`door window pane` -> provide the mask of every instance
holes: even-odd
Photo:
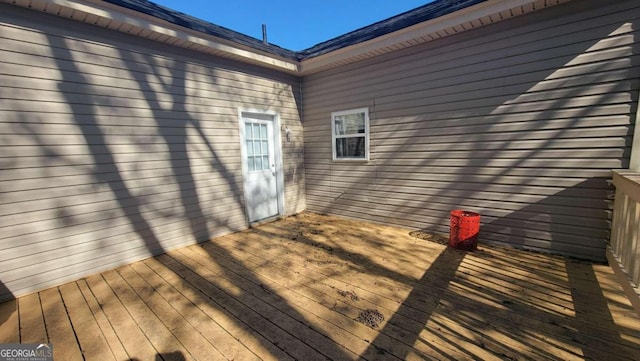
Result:
[[[260,138],[263,139],[268,139],[267,130],[267,126],[265,124],[261,124],[261,129]]]
[[[254,170],[262,170],[263,168],[262,161],[262,157],[255,157],[255,163],[254,161],[255,166]]]
[[[248,169],[249,171],[253,171],[255,170],[254,161],[254,157],[252,156],[250,156],[247,158],[248,162]]]
[[[253,123],[245,123],[246,150],[247,164],[249,171],[261,171],[270,169],[270,154],[268,130],[267,124]]]

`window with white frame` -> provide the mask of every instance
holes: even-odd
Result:
[[[333,160],[352,160],[365,161],[369,160],[369,117],[368,108],[360,108],[356,109],[334,112],[331,115],[332,121],[331,125],[332,131],[332,146]]]

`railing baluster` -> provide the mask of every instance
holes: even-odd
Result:
[[[611,234],[607,257],[612,267],[616,272],[636,311],[640,312],[640,173],[628,171],[613,171],[613,183],[616,188]]]

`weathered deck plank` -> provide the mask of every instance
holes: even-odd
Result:
[[[0,304],[0,342],[53,342],[56,357],[67,360],[294,360],[409,360],[416,359],[459,360],[483,359],[488,360],[582,360],[589,359],[640,360],[640,321],[608,267],[510,249],[483,247],[473,254],[452,250],[440,244],[412,237],[407,230],[317,215],[303,214],[169,253]],[[386,317],[377,328],[366,327],[355,319],[364,310],[377,310]]]
[[[214,280],[218,281],[216,276],[211,272],[200,267],[190,268],[180,263],[167,255],[158,257],[166,266],[185,280],[193,287],[200,291],[216,303],[216,307],[220,307],[231,313],[234,317],[248,325],[252,331],[259,333],[262,337],[282,350],[291,358],[300,359],[306,357],[310,359],[323,359],[318,353],[302,341],[294,337],[276,324],[270,320],[272,315],[264,311],[278,311],[263,307],[255,308],[260,302],[255,296],[244,293],[233,284],[216,285],[208,280]],[[224,286],[228,286],[225,293]]]
[[[201,309],[202,306],[192,302],[183,294],[189,291],[179,286],[175,287],[165,280],[144,262],[139,262],[131,265],[134,271],[147,282],[152,289],[161,297],[187,322],[219,352],[225,359],[245,360],[250,361],[260,359],[251,350],[242,344],[239,340],[235,338],[222,326]],[[173,313],[169,310],[163,311],[168,314]]]
[[[209,265],[213,263],[206,259],[212,256],[205,252],[197,252],[199,247],[193,247],[188,249],[182,249],[171,254],[177,256],[181,262],[190,267],[202,267],[215,275],[219,282],[224,279],[230,285],[237,286],[240,290],[257,298],[247,297],[247,305],[253,309],[263,314],[269,315],[269,319],[280,326],[284,330],[295,335],[303,342],[330,359],[356,359],[356,354],[348,350],[341,345],[334,342],[330,338],[342,338],[344,342],[356,344],[362,341],[336,327],[332,327],[329,323],[325,324],[326,328],[322,334],[314,330],[321,322],[319,316],[301,307],[295,307],[305,305],[304,299],[300,299],[289,293],[283,288],[272,288],[267,284],[256,278],[254,273],[249,271],[246,267],[231,263],[227,263],[225,259],[220,259],[215,263],[223,269],[217,272]],[[316,313],[322,313],[321,307],[313,307]],[[258,297],[262,303],[255,302]]]
[[[310,309],[323,313],[323,323],[333,323],[342,328],[350,330],[361,342],[372,339],[375,334],[373,330],[352,322],[358,315],[358,311],[377,307],[382,310],[382,301],[377,304],[370,303],[363,308],[351,306],[343,302],[344,296],[340,296],[338,291],[355,286],[343,284],[338,287],[327,287],[323,285],[324,281],[320,279],[313,280],[309,278],[308,283],[313,283],[313,287],[306,286],[302,283],[290,282],[285,286],[281,280],[301,279],[307,276],[297,271],[305,265],[298,264],[284,255],[277,256],[277,262],[291,265],[293,267],[280,267],[274,262],[265,263],[263,259],[254,256],[246,257],[251,251],[247,250],[237,254],[237,259],[246,262],[253,262],[255,268],[261,267],[260,274],[269,279],[268,284],[281,295],[292,294],[288,298],[305,305]],[[406,331],[398,327],[382,322],[381,326],[394,328],[389,335],[383,335],[384,342],[380,342],[374,351],[379,352],[383,350],[391,354],[408,355],[411,351],[407,347],[416,347],[416,354],[422,356],[433,355],[436,349],[425,347],[427,345],[408,345],[401,342]],[[349,342],[349,338],[337,337],[333,341],[348,347],[356,347],[353,342]],[[399,305],[395,302],[387,303],[387,314],[391,314]],[[456,354],[456,349],[448,349],[447,355],[452,356]],[[296,270],[296,277],[287,274],[287,270]],[[328,316],[336,312],[342,316],[338,319]],[[486,359],[491,359],[491,355],[478,351]],[[466,348],[473,348],[475,345],[466,345]],[[301,302],[300,299],[307,299],[307,302]],[[358,299],[358,303],[367,301]],[[442,329],[437,333],[442,335]],[[363,351],[356,348],[353,351]],[[408,318],[404,322],[411,322]],[[461,340],[456,339],[459,345]],[[208,248],[209,244],[203,247]],[[323,288],[325,292],[320,291]]]
[[[196,359],[224,360],[225,358],[192,324],[174,309],[139,275],[129,267],[125,266],[120,268],[118,272],[136,294],[137,296],[136,302],[149,318],[149,311],[153,313],[173,337],[166,335],[163,338],[157,331],[158,324],[154,329],[153,333],[159,336],[159,341],[164,343],[168,346],[170,351],[175,352],[181,347],[185,347],[182,351],[185,355],[189,355]],[[140,301],[144,302],[148,309],[141,306]],[[172,340],[172,343],[167,343],[167,339]]]
[[[102,305],[100,305],[93,292],[84,278],[75,282],[83,297],[105,340],[108,346],[108,349],[116,360],[125,360],[129,358],[126,351],[115,330],[104,312]],[[79,339],[83,348],[83,353],[86,348],[85,354],[93,355],[94,353],[90,353],[91,347],[84,348],[81,336],[79,336]],[[98,358],[103,354],[108,354],[107,350],[101,347],[99,352],[95,353],[96,357]],[[105,359],[109,359],[107,355]],[[90,357],[85,358],[90,360]]]
[[[125,280],[121,276],[116,269],[102,273],[105,280],[109,285],[120,300],[128,313],[152,345],[155,350],[161,355],[167,355],[166,358],[178,360],[192,359],[191,355],[175,336],[158,317],[159,316],[153,313]]]
[[[45,326],[40,300],[40,296],[37,292],[18,299],[18,303],[20,328],[20,343],[48,343],[49,340]]]
[[[76,334],[68,317],[67,312],[58,288],[51,288],[40,292],[40,298],[46,327],[49,338],[49,342],[56,345],[54,348],[57,357],[64,360],[75,361],[84,360],[76,338]]]
[[[59,289],[67,309],[70,322],[74,325],[74,329],[80,331],[75,333],[75,337],[77,337],[81,352],[86,357],[98,358],[106,361],[113,360],[117,360],[111,350],[89,306],[85,300],[77,284],[74,282],[60,286]],[[59,347],[57,342],[55,346]]]
[[[100,274],[86,278],[86,282],[109,323],[120,341],[129,359],[149,360],[154,359],[157,353],[146,336],[138,326],[137,322],[130,316],[126,309],[117,296]]]
[[[305,264],[308,259],[303,257],[295,259],[284,254],[277,254],[272,258],[268,258],[269,250],[263,252],[258,248],[254,249],[247,247],[244,251],[240,252],[231,251],[235,258],[244,262],[253,262],[252,268],[261,269],[260,274],[265,276],[278,275],[278,264],[285,264],[286,266],[280,268],[280,277],[271,276],[273,282],[278,283],[288,279],[292,280],[314,275],[320,277],[310,278],[304,283],[311,284],[313,289],[321,289],[324,283],[330,281],[336,281],[318,300],[318,304],[325,304],[326,308],[330,308],[334,311],[340,310],[335,303],[342,302],[343,298],[337,292],[343,290],[359,289],[358,280],[353,284],[338,281],[338,277],[323,277],[327,270],[313,265]],[[396,337],[385,337],[388,335],[381,335],[385,342],[377,345],[377,351],[389,351],[400,348],[402,336],[407,331],[399,329],[395,333]],[[381,307],[387,301],[385,305],[389,314],[398,308],[398,302],[379,297],[375,294],[370,298],[378,298],[377,304],[371,304],[370,308]],[[353,307],[344,303],[344,315],[350,321],[358,317],[358,312],[368,308]],[[368,328],[363,328],[359,324],[351,322],[351,328],[358,327],[362,333],[360,337],[364,340],[372,340],[371,333],[363,333],[372,330]],[[417,349],[424,352],[428,355],[433,355],[434,349],[421,346]],[[448,349],[448,355],[455,355],[456,349]],[[295,283],[293,287],[300,291],[302,285]],[[211,249],[210,245],[206,244],[203,248]],[[301,296],[311,297],[302,292]],[[361,290],[365,292],[357,291],[362,295],[367,291]],[[288,273],[287,270],[293,271],[294,274]],[[252,251],[258,255],[251,255]],[[269,259],[269,264],[264,260]],[[384,321],[381,325],[387,325]],[[304,271],[310,269],[309,273]]]
[[[0,303],[0,323],[3,327],[0,327],[0,343],[19,343],[20,341],[19,319],[18,314],[18,300],[11,300],[11,301]]]
[[[191,285],[188,280],[184,279],[177,273],[172,270],[168,265],[175,261],[162,256],[154,259],[144,261],[151,269],[182,294],[192,303],[229,333],[235,339],[254,353],[258,357],[265,360],[292,360],[292,358],[261,335],[256,333],[247,325],[243,319],[238,319],[231,313],[222,307],[214,300],[210,298],[212,296]],[[221,338],[220,342],[226,341],[226,338]]]

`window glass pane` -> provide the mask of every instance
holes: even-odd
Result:
[[[246,143],[247,155],[249,156],[253,155],[253,142],[251,140],[247,140]]]
[[[256,157],[255,158],[255,170],[261,170],[263,169],[262,164],[262,157],[258,157],[260,156]]]
[[[254,123],[253,126],[253,139],[259,139],[260,137],[260,125],[256,123]]]
[[[335,124],[335,134],[337,135],[354,134],[365,133],[365,113],[353,113],[355,114],[350,114],[335,116],[334,120]]]
[[[348,138],[342,138],[336,139],[336,158],[365,158],[365,137],[350,137]]]
[[[259,141],[254,141],[254,155],[261,155],[261,142]]]
[[[268,149],[268,142],[266,141],[262,141],[262,153],[260,154],[267,155],[269,154]]]
[[[263,156],[263,169],[268,170],[270,167],[269,161],[269,157],[267,156]]]
[[[268,138],[267,133],[267,126],[265,124],[261,124],[261,139],[266,139]]]
[[[251,139],[252,137],[252,133],[251,128],[252,130],[251,123],[245,123],[245,138],[247,139]]]
[[[254,161],[254,157],[250,156],[248,158],[248,169],[249,171],[253,171],[255,170]]]

